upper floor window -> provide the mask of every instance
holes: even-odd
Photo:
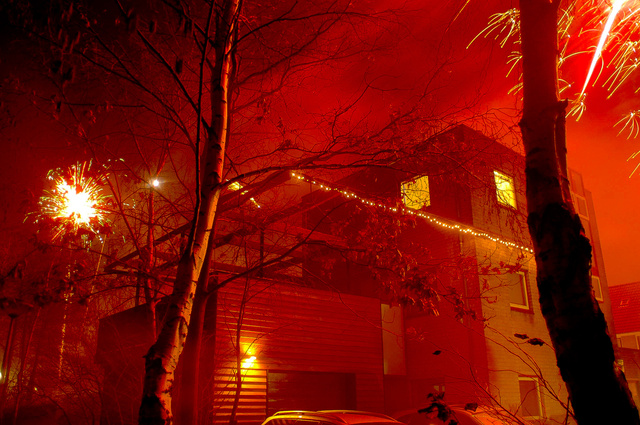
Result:
[[[499,203],[503,205],[508,206],[515,208],[516,206],[515,190],[514,181],[512,177],[498,171],[494,171],[494,180],[496,185],[496,189],[497,199]]]
[[[419,210],[430,205],[430,196],[428,176],[421,176],[401,183],[402,203],[408,208]]]

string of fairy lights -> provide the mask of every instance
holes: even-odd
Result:
[[[291,172],[291,176],[299,181],[309,183],[318,187],[322,190],[328,192],[336,192],[348,199],[353,199],[371,207],[389,211],[393,213],[414,215],[442,228],[456,231],[462,234],[468,234],[473,236],[487,239],[499,244],[512,248],[528,252],[533,254],[533,250],[527,247],[505,239],[496,236],[472,227],[446,221],[431,214],[406,208],[391,206],[365,198],[350,191],[332,186],[317,179],[313,179],[298,173]]]

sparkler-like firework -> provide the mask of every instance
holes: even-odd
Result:
[[[58,169],[50,171],[47,178],[53,182],[54,187],[50,190],[45,190],[45,194],[39,200],[40,212],[36,221],[45,220],[53,223],[54,234],[53,239],[60,239],[67,235],[79,235],[97,234],[101,232],[105,226],[104,204],[107,197],[102,192],[102,187],[106,181],[106,177],[99,173],[92,177],[89,173],[91,164],[83,163],[78,163],[67,170]]]
[[[560,78],[560,91],[571,98],[571,107],[568,114],[578,121],[585,111],[587,90],[603,72],[609,74],[601,85],[609,91],[609,97],[623,86],[640,67],[640,0],[584,0],[579,2],[570,2],[568,6],[561,11],[558,22],[558,33],[560,48],[558,60],[559,67],[564,66],[569,59],[579,55],[590,55],[590,64],[579,92],[569,93],[569,89],[574,85]],[[520,41],[519,13],[517,9],[511,9],[504,12],[492,15],[486,27],[471,41],[470,45],[480,37],[492,37],[504,48],[509,41],[516,46]],[[615,126],[623,125],[622,131],[628,131],[628,137],[640,137],[637,111],[633,111],[621,119]],[[520,62],[519,51],[513,51],[509,57],[509,75]],[[585,40],[595,35],[597,42],[593,47],[587,49],[583,48]],[[517,93],[520,88],[520,83],[508,92]],[[609,50],[610,56],[605,64],[603,54]],[[599,63],[601,67],[599,74],[595,72]],[[635,89],[636,94],[640,88]]]
[[[607,20],[603,29],[598,43],[583,87],[580,96],[584,94],[587,87],[597,64],[599,60],[606,41],[607,41],[614,22],[620,10],[627,0],[616,0],[613,4],[609,13]]]

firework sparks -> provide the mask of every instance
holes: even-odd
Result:
[[[636,151],[626,160],[629,161],[636,159],[640,154],[640,151]],[[631,173],[629,177],[631,178],[636,171],[640,168],[640,164],[639,162]]]
[[[597,62],[598,62],[612,26],[619,11],[627,0],[616,0],[612,6],[598,43],[583,87],[580,96],[583,95],[588,85],[596,66]]]
[[[637,137],[640,133],[640,110],[635,110],[626,115],[615,124],[614,126],[623,125],[621,129],[618,133],[619,136],[622,133],[627,129],[628,133],[627,139]]]
[[[568,112],[568,116],[575,116],[576,121],[579,121],[583,114],[586,109],[586,102],[585,104],[586,97],[585,93],[579,95],[577,99],[571,101],[570,108]]]
[[[468,44],[467,48],[469,48],[473,42],[481,36],[488,37],[492,34],[494,35],[494,39],[499,41],[500,47],[504,47],[509,40],[513,37],[519,37],[520,25],[519,13],[518,9],[513,8],[503,13],[497,13],[491,16],[487,26]]]
[[[638,54],[639,41],[628,41],[623,43],[612,60],[612,64],[614,65],[614,71],[605,83],[608,87],[608,90],[612,93],[618,89],[640,65]]]
[[[53,183],[53,189],[45,192],[39,203],[41,211],[39,217],[53,222],[54,230],[53,240],[61,238],[68,233],[74,234],[83,233],[99,233],[105,222],[103,205],[106,198],[101,189],[106,177],[100,175],[93,177],[87,176],[91,164],[79,163],[64,171],[60,169],[50,171],[48,177]]]

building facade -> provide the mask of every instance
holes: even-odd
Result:
[[[625,374],[628,384],[636,405],[640,405],[640,288],[640,282],[633,282],[625,284],[612,286],[610,289],[610,296],[618,350],[617,356],[618,362]]]
[[[526,203],[524,195],[524,158],[519,154],[465,126],[459,126],[430,141],[423,155],[329,181],[294,172],[282,187],[295,202],[289,211],[240,242],[220,245],[214,263],[216,282],[222,282],[254,264],[266,265],[219,287],[215,303],[208,304],[201,358],[201,391],[202,423],[227,423],[234,415],[239,423],[258,424],[268,415],[279,410],[357,409],[388,413],[423,407],[431,394],[444,392],[447,403],[495,406],[536,422],[565,421],[567,396],[537,301],[536,270],[526,226]],[[135,399],[119,397],[124,381],[132,393],[141,381],[143,351],[133,349],[143,337],[120,338],[134,314],[142,314],[140,307],[102,320],[98,357],[107,374],[102,421],[106,423],[135,423]],[[570,173],[575,206],[594,245],[593,292],[610,322],[611,310],[592,202],[577,172]],[[218,223],[219,232],[232,235],[247,223],[229,216]]]

